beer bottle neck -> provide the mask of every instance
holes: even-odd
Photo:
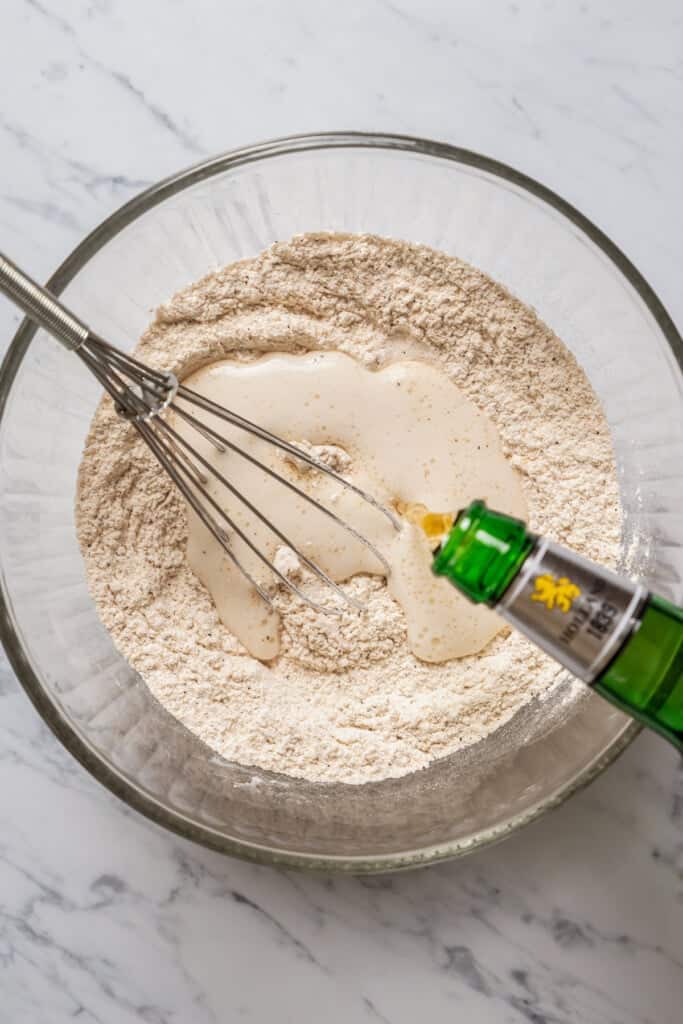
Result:
[[[524,522],[488,509],[483,501],[475,501],[459,514],[447,538],[435,554],[432,565],[434,573],[445,577],[472,601],[494,607],[501,599],[535,545],[536,537],[528,531]]]
[[[434,555],[433,571],[446,578],[473,602],[487,604],[581,680],[593,685],[601,695],[665,736],[683,752],[683,610],[657,597],[649,596],[645,588],[546,539],[535,537],[516,519],[488,510],[483,502],[474,502],[459,515],[447,538]]]
[[[644,588],[550,541],[531,534],[521,521],[488,509],[482,501],[472,502],[458,517],[446,540],[433,557],[433,572],[445,577],[472,601],[495,607],[508,622],[585,682],[592,683],[617,654],[636,626],[647,596]]]

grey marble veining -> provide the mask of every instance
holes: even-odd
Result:
[[[312,877],[247,865],[194,847],[141,819],[91,780],[44,727],[0,656],[0,1021],[100,1024],[207,1024],[236,1020],[360,1022],[468,1021],[472,1024],[678,1024],[683,1002],[683,773],[674,752],[652,735],[643,735],[602,778],[559,810],[503,844],[459,862],[401,876],[365,879]],[[505,160],[555,189],[595,220],[643,270],[679,324],[683,323],[680,173],[683,166],[683,16],[677,1],[453,3],[431,0],[217,4],[212,0],[68,0],[5,0],[0,45],[0,247],[45,277],[89,229],[145,185],[201,157],[236,145],[296,131],[349,127],[414,133],[451,141]],[[0,355],[20,319],[5,303],[0,308]]]

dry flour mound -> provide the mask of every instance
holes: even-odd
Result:
[[[139,671],[156,697],[194,733],[228,759],[309,779],[357,783],[405,774],[491,733],[533,696],[549,688],[559,669],[518,634],[500,633],[482,653],[435,666],[421,663],[407,650],[403,614],[380,579],[358,576],[347,587],[368,606],[368,615],[345,614],[340,621],[315,612],[281,590],[276,601],[282,616],[282,653],[268,666],[253,660],[220,622],[209,595],[189,569],[184,555],[187,529],[183,502],[132,430],[115,416],[110,400],[103,400],[93,421],[81,465],[76,517],[90,587],[101,618],[128,661]],[[619,548],[621,517],[610,436],[598,402],[576,360],[534,313],[485,274],[461,261],[425,247],[368,236],[309,234],[275,245],[255,259],[232,264],[183,290],[161,309],[135,350],[142,359],[183,376],[209,361],[225,358],[248,360],[271,351],[342,350],[374,368],[404,357],[426,360],[444,371],[496,425],[507,456],[521,475],[533,527],[610,566]],[[300,568],[285,549],[277,554],[282,572],[296,574]]]

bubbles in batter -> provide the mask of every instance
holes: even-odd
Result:
[[[374,372],[341,352],[317,352],[304,355],[277,354],[247,364],[226,361],[206,366],[184,381],[190,388],[296,444],[313,445],[317,456],[386,506],[400,509],[415,506],[456,511],[474,498],[485,498],[490,505],[523,519],[528,512],[518,478],[504,456],[495,427],[442,372],[424,362],[397,362]],[[431,574],[430,539],[419,525],[407,521],[397,532],[383,515],[329,476],[301,465],[255,437],[207,416],[214,428],[304,490],[349,523],[380,550],[392,568],[386,586],[405,614],[409,647],[420,660],[439,662],[481,651],[501,627],[500,620],[487,609],[471,603]],[[345,581],[358,574],[385,575],[385,569],[368,549],[310,505],[231,450],[221,453],[200,437],[198,445],[203,456],[213,464],[303,552],[336,581]],[[221,620],[254,657],[268,661],[279,652],[279,614],[265,604],[196,515],[190,513],[188,556],[190,566],[211,593]],[[211,495],[264,554],[298,577],[296,583],[305,590],[310,581],[282,541],[217,481],[208,484]],[[273,590],[273,575],[239,536],[230,537],[233,551],[261,586]]]

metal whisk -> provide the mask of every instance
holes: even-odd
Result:
[[[179,383],[173,373],[154,370],[102,339],[43,288],[0,253],[0,290],[30,318],[81,359],[113,400],[119,414],[133,425],[186,500],[234,564],[268,605],[272,605],[271,597],[239,560],[230,543],[230,534],[237,535],[277,579],[311,607],[334,614],[339,609],[314,601],[277,568],[211,495],[206,487],[212,475],[283,543],[294,552],[302,564],[348,603],[362,610],[362,606],[298,548],[263,511],[256,507],[171,424],[165,413],[170,410],[222,453],[229,449],[302,498],[369,549],[388,574],[390,567],[380,551],[351,525],[285,477],[197,418],[197,411],[205,412],[264,441],[304,464],[331,477],[385,515],[396,530],[401,525],[391,511],[314,456],[247,419],[219,405]]]

